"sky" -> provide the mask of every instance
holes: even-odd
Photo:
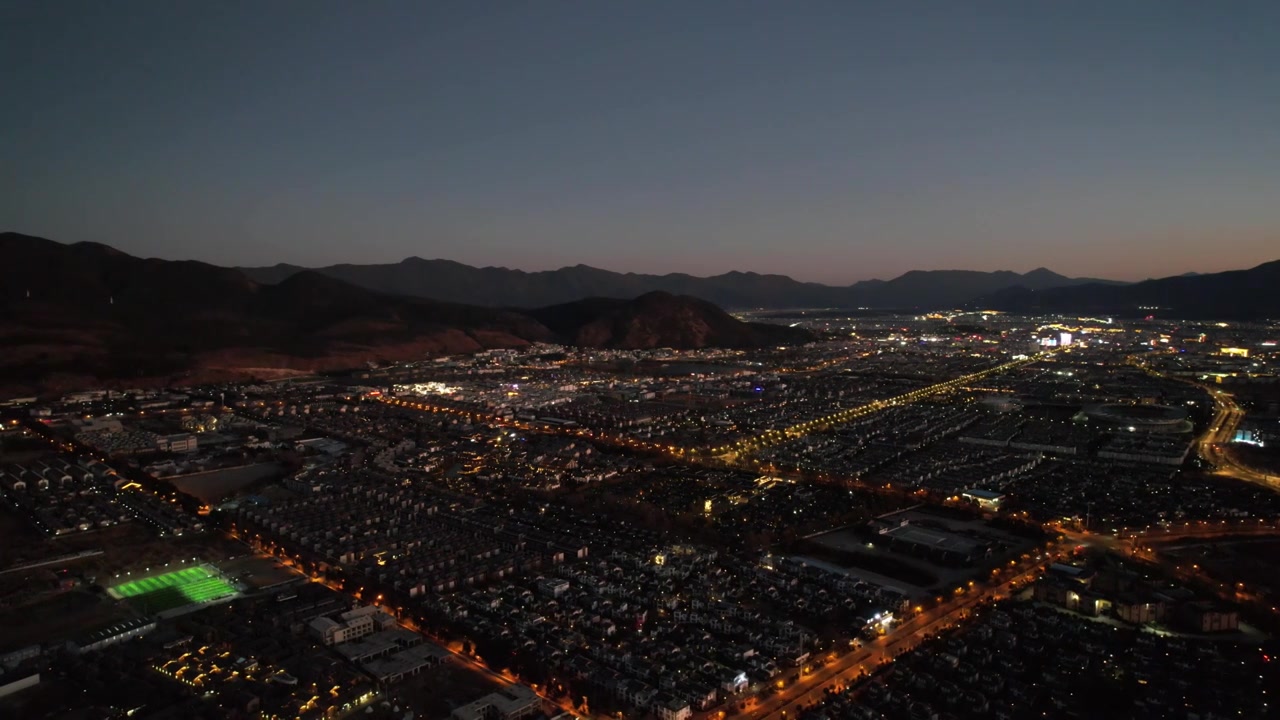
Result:
[[[1280,3],[1158,0],[1011,2],[820,1],[392,2],[142,0],[127,3],[0,0],[0,227],[66,242],[100,241],[137,255],[241,265],[396,262],[409,255],[536,270],[581,263],[619,271],[712,274],[741,269],[838,284],[919,269],[1029,270],[1042,265],[1067,275],[1132,279],[1245,267],[1280,258]]]

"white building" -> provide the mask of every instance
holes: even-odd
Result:
[[[95,651],[124,641],[143,636],[156,629],[158,623],[152,618],[136,618],[131,620],[127,620],[92,634],[79,643],[73,642],[68,644],[68,649],[79,654]]]
[[[324,644],[329,646],[362,638],[376,631],[395,627],[397,623],[392,616],[374,606],[365,606],[340,614],[337,620],[327,617],[316,618],[309,623],[311,630],[321,639]]]

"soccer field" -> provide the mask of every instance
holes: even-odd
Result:
[[[146,613],[157,613],[190,604],[202,603],[232,595],[237,591],[224,580],[204,565],[187,568],[148,578],[126,582],[109,589],[113,594],[128,601]]]

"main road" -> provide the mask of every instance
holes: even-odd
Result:
[[[1231,452],[1225,449],[1225,445],[1233,441],[1239,425],[1244,418],[1245,412],[1234,400],[1232,395],[1218,388],[1206,388],[1215,401],[1215,417],[1211,426],[1197,441],[1197,451],[1200,456],[1215,466],[1215,474],[1221,475],[1265,486],[1274,490],[1280,490],[1280,477],[1259,472],[1240,463]]]
[[[1053,351],[1045,351],[935,384],[893,397],[875,401],[856,407],[843,410],[779,430],[770,430],[753,437],[716,447],[699,451],[702,455],[708,455],[732,462],[738,455],[755,451],[803,437],[817,431],[854,420],[890,407],[909,404],[936,395],[953,391],[967,384],[992,375],[1042,360],[1051,355]]]
[[[1048,561],[1030,558],[1014,565],[999,581],[973,586],[935,607],[911,617],[887,635],[838,659],[832,663],[803,676],[795,683],[747,711],[746,715],[754,720],[794,718],[799,708],[822,700],[826,689],[852,683],[865,673],[871,674],[888,662],[922,642],[928,637],[954,625],[972,609],[982,603],[1005,598],[1011,594],[1011,586],[1024,584],[1038,577]],[[1063,552],[1071,543],[1064,539],[1049,547],[1045,552],[1048,557]]]
[[[1007,569],[1001,579],[970,587],[947,599],[937,606],[909,618],[887,635],[811,673],[804,675],[795,683],[747,711],[747,717],[784,719],[798,707],[821,700],[825,689],[850,683],[866,672],[871,672],[922,642],[925,638],[953,625],[974,607],[984,602],[1008,597],[1011,586],[1034,579],[1043,571],[1044,562],[1029,558]],[[447,413],[523,430],[578,437],[637,450],[657,453],[691,464],[717,463],[732,464],[740,455],[785,442],[892,407],[910,404],[933,396],[953,391],[975,381],[1045,359],[1052,351],[1025,357],[899,395],[843,410],[780,430],[771,430],[755,437],[719,447],[697,450],[664,445],[578,427],[551,427],[479,413],[422,398],[381,397],[380,401],[394,406],[426,412]],[[1051,555],[1065,547],[1065,540],[1045,551]]]
[[[696,464],[732,465],[740,455],[796,439],[826,428],[847,422],[890,407],[910,404],[932,396],[952,391],[980,379],[1041,360],[1051,355],[1053,350],[1031,355],[893,397],[875,401],[791,426],[783,430],[770,430],[753,437],[717,447],[696,449],[643,440],[584,427],[555,425],[502,417],[495,414],[456,406],[429,398],[381,396],[376,399],[387,405],[430,413],[450,414],[473,422],[482,422],[523,431],[574,437],[637,451],[663,455],[675,460]]]
[[[1138,356],[1131,356],[1130,361],[1153,376],[1193,385],[1207,392],[1214,401],[1215,415],[1209,427],[1195,442],[1196,453],[1214,466],[1214,474],[1263,486],[1280,492],[1280,477],[1259,472],[1240,463],[1224,446],[1233,441],[1237,430],[1245,415],[1245,411],[1236,403],[1232,395],[1222,389],[1191,380],[1168,375],[1152,368]]]

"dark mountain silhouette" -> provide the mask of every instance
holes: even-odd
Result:
[[[1103,281],[1090,279],[1071,279],[1040,267],[1024,275],[1008,271],[911,271],[890,281],[872,280],[841,287],[798,281],[786,276],[735,271],[707,278],[683,274],[652,275],[610,272],[581,264],[552,271],[528,272],[497,267],[478,268],[447,260],[427,260],[415,256],[395,264],[337,265],[316,269],[322,273],[375,291],[495,307],[538,307],[595,297],[630,298],[654,291],[697,297],[725,308],[895,307],[900,308],[957,306],[976,297],[1014,286],[1037,289]],[[283,264],[258,268],[241,268],[250,277],[263,284],[277,282],[304,269]]]
[[[1152,280],[1121,286],[1094,284],[1043,289],[1009,288],[975,300],[973,305],[1017,312],[1092,313],[1131,317],[1151,315],[1184,319],[1252,319],[1280,317],[1280,261],[1274,261],[1249,269],[1207,274],[1191,274]]]
[[[861,291],[859,306],[901,308],[938,308],[961,305],[975,298],[1008,288],[1017,287],[1040,289],[1087,284],[1119,284],[1112,281],[1083,278],[1069,278],[1044,268],[1038,268],[1022,275],[1009,271],[986,272],[961,270],[910,271],[896,278],[866,288],[862,282],[851,287],[853,291]]]
[[[739,322],[713,306],[688,298],[647,298],[603,304],[582,306],[574,323],[565,323],[563,314],[548,308],[544,316],[556,319],[561,332],[546,327],[533,312],[460,304],[375,292],[315,271],[294,272],[275,284],[259,284],[237,270],[195,262],[136,258],[104,245],[89,243],[69,245],[15,233],[0,234],[0,340],[7,350],[0,358],[0,383],[11,389],[84,385],[113,379],[133,384],[148,380],[194,381],[222,374],[325,370],[547,341],[563,341],[623,347],[642,342],[644,347],[744,346],[810,338],[785,328],[761,328]],[[619,334],[577,328],[601,328],[604,321]]]
[[[774,344],[798,344],[816,339],[808,330],[772,324],[741,322],[709,302],[686,296],[676,296],[663,292],[649,292],[633,300],[592,298],[530,311],[530,315],[561,337],[576,345],[626,349],[637,349],[674,346],[691,348],[712,347],[748,348]]]

